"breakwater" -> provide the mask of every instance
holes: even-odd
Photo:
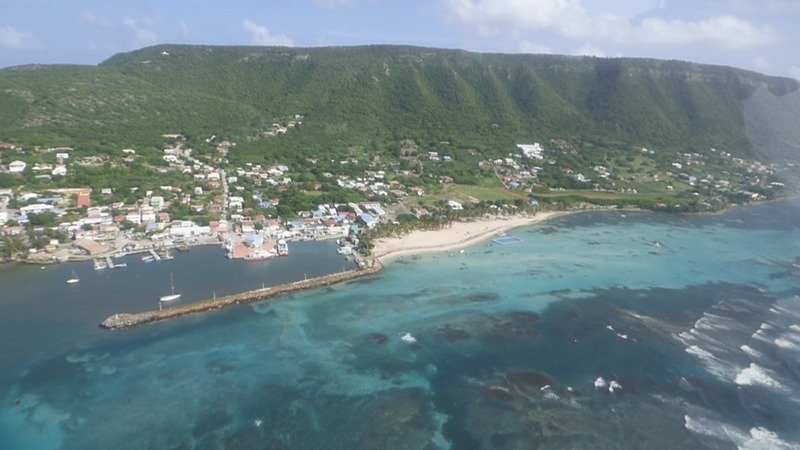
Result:
[[[379,261],[375,261],[367,267],[279,285],[211,299],[204,300],[164,310],[135,313],[125,313],[115,314],[105,319],[99,326],[104,329],[115,330],[123,330],[155,322],[173,319],[187,315],[211,311],[242,304],[251,303],[292,293],[339,283],[376,274],[382,270],[382,266]]]

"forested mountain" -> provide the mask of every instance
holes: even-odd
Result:
[[[226,47],[162,45],[116,55],[97,66],[25,66],[0,70],[0,140],[28,145],[66,145],[101,152],[127,147],[159,147],[162,134],[182,132],[195,139],[213,134],[243,141],[242,154],[297,152],[338,152],[350,146],[382,146],[409,138],[422,143],[451,142],[455,148],[476,148],[501,155],[513,143],[564,139],[586,152],[643,147],[702,152],[713,146],[754,158],[770,153],[769,142],[793,142],[791,137],[774,137],[769,122],[750,120],[745,114],[771,103],[764,101],[745,109],[746,101],[757,92],[782,106],[782,128],[798,110],[797,82],[732,68],[671,61],[641,59],[468,53],[464,51],[392,46],[308,48]],[[304,115],[303,132],[291,133],[279,139],[261,139],[261,132],[276,120],[297,114]]]

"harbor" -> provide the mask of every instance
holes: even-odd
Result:
[[[135,313],[118,313],[110,316],[100,323],[101,328],[111,330],[124,330],[155,322],[175,319],[183,316],[216,310],[233,306],[274,298],[292,293],[326,286],[377,274],[382,270],[382,266],[377,260],[365,268],[350,270],[322,276],[249,291],[242,293],[194,302],[173,308]]]

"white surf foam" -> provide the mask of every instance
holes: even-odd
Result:
[[[716,359],[713,354],[695,345],[693,345],[686,348],[685,351],[688,353],[698,357],[702,359]]]
[[[800,345],[799,345],[791,340],[783,338],[778,338],[774,340],[775,345],[783,349],[791,350],[796,351],[800,351]]]
[[[699,358],[706,368],[707,371],[713,375],[724,381],[730,379],[736,372],[737,368],[721,359],[717,357],[712,353],[700,347],[694,345],[686,348],[685,351],[690,354]]]
[[[766,333],[762,330],[760,329],[751,335],[751,339],[759,340],[765,342],[770,342],[768,338],[766,337]]]
[[[684,427],[689,430],[695,433],[734,443],[738,445],[748,440],[749,436],[745,432],[730,424],[700,416],[692,417],[686,414],[684,417]]]
[[[800,449],[800,444],[792,444],[782,440],[773,432],[763,427],[758,427],[749,429],[750,438],[738,447],[745,450],[779,450]]]
[[[735,384],[742,386],[749,386],[760,385],[775,388],[782,388],[781,384],[773,378],[772,378],[767,370],[752,362],[750,366],[744,369],[737,374],[734,380]]]
[[[752,359],[759,360],[764,359],[765,355],[762,353],[746,344],[745,344],[740,347],[740,348],[744,353]]]

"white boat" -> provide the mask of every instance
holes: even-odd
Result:
[[[278,241],[277,246],[277,251],[279,256],[288,256],[289,252],[288,245],[286,241],[282,239]]]
[[[79,282],[80,280],[76,273],[73,271],[71,271],[72,275],[72,278],[68,279],[67,282],[69,284],[74,284]]]
[[[407,332],[401,337],[402,341],[409,344],[413,344],[417,342],[417,340],[411,333]]]
[[[175,292],[173,279],[173,275],[171,274],[170,273],[170,278],[171,294],[163,296],[162,295],[159,299],[160,302],[171,301],[177,299],[181,297],[180,293],[176,294]]]
[[[275,256],[275,253],[267,251],[261,250],[256,250],[251,254],[242,258],[246,261],[261,261],[269,259]]]
[[[96,270],[100,270],[108,268],[107,267],[107,265],[104,261],[97,259],[95,260],[94,261],[94,269]]]

